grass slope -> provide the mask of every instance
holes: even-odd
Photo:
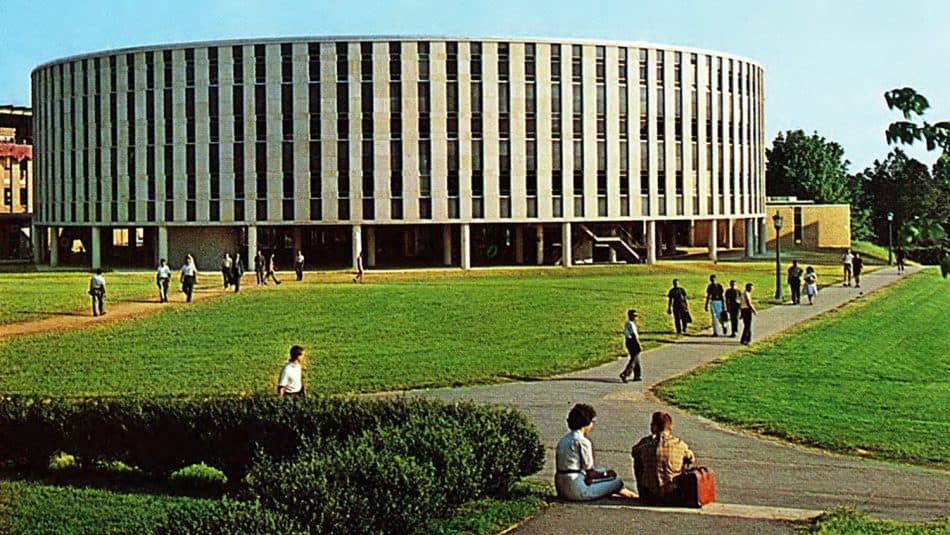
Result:
[[[702,312],[702,298],[708,272],[757,284],[760,298],[768,294],[774,276],[769,263],[737,263],[680,262],[662,265],[564,270],[483,271],[472,274],[453,272],[377,274],[369,284],[288,283],[183,306],[173,306],[159,313],[76,331],[0,340],[0,392],[57,395],[136,393],[207,393],[272,390],[279,369],[291,344],[307,347],[310,358],[305,380],[308,388],[325,394],[497,381],[512,377],[549,375],[601,363],[624,354],[620,333],[627,308],[638,308],[647,348],[668,339],[672,321],[666,313],[665,295],[672,277],[679,277],[693,299],[692,310],[698,326],[709,325],[709,315]],[[831,282],[837,267],[823,268],[823,282]]]
[[[750,429],[832,449],[887,459],[942,466],[950,466],[950,340],[944,327],[950,302],[950,288],[935,270],[927,270],[848,307],[813,321],[783,337],[659,386],[658,393],[665,399],[696,412]]]

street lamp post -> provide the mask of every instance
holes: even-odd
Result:
[[[783,223],[783,218],[777,210],[772,219],[776,234],[775,244],[776,248],[776,278],[775,299],[780,301],[782,297],[781,263],[780,231]]]
[[[892,265],[892,224],[894,215],[892,211],[887,213],[888,229],[888,265]]]

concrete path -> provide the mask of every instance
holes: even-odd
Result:
[[[681,510],[657,510],[631,506],[607,500],[589,504],[556,504],[512,531],[519,533],[627,533],[637,531],[665,532],[731,529],[740,532],[794,532],[795,526],[786,520],[812,516],[819,511],[846,504],[865,512],[901,519],[921,520],[950,514],[950,472],[880,462],[811,450],[726,429],[706,419],[687,414],[654,399],[648,391],[655,384],[688,371],[741,347],[735,338],[713,338],[708,331],[644,353],[640,358],[644,369],[644,382],[623,384],[617,378],[627,359],[560,377],[539,381],[425,391],[426,395],[446,399],[463,399],[517,407],[531,416],[540,429],[547,453],[545,467],[536,477],[553,482],[555,444],[566,431],[565,418],[573,403],[590,402],[598,411],[598,420],[591,435],[598,466],[612,467],[633,486],[629,447],[647,433],[649,416],[656,410],[667,410],[673,415],[675,434],[686,440],[697,454],[699,463],[715,468],[718,500],[727,508],[707,508],[700,512]],[[900,275],[891,267],[866,274],[861,290],[838,286],[822,288],[814,306],[775,306],[758,314],[753,321],[753,343],[861,297],[896,280]],[[769,289],[757,288],[760,300]],[[622,318],[618,318],[618,347],[620,326]]]

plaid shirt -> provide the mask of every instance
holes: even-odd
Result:
[[[659,435],[652,435],[642,438],[632,449],[631,454],[634,459],[634,469],[638,489],[641,495],[654,496],[663,496],[675,490],[672,484],[674,478],[682,472],[684,465],[684,461],[694,462],[695,458],[685,442],[678,438],[673,436],[668,430]]]

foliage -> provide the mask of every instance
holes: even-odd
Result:
[[[886,519],[876,519],[848,508],[842,507],[825,513],[819,517],[810,532],[821,535],[852,534],[858,533],[865,535],[888,535],[892,534],[915,535],[950,534],[950,516],[926,522],[903,522]]]
[[[158,535],[188,535],[204,533],[218,534],[237,533],[244,535],[269,535],[273,534],[304,535],[311,532],[298,524],[290,517],[266,508],[255,502],[238,501],[225,498],[209,505],[203,504],[197,507],[193,504],[181,505],[172,509],[148,532]]]
[[[555,494],[550,483],[526,482],[518,483],[507,499],[485,498],[466,504],[459,508],[450,519],[434,519],[416,531],[421,535],[444,535],[460,533],[478,535],[498,532],[518,522],[535,514],[547,505],[547,500]]]
[[[755,284],[762,302],[774,280],[773,262],[679,262],[654,265],[506,271],[398,273],[374,275],[368,284],[309,282],[225,295],[186,306],[172,306],[152,315],[76,330],[0,340],[0,392],[51,395],[93,395],[274,393],[278,372],[292,343],[303,345],[309,353],[303,381],[309,391],[332,394],[507,381],[512,378],[546,376],[601,364],[625,354],[620,333],[627,308],[638,308],[645,347],[650,348],[668,340],[672,326],[664,297],[674,276],[691,296],[696,328],[709,327],[710,317],[699,313],[708,273],[717,273],[724,283],[731,279]],[[830,282],[840,277],[838,254],[828,267],[817,266],[821,280]]]
[[[929,269],[836,312],[796,329],[781,338],[658,386],[658,391],[666,400],[715,418],[795,441],[846,452],[916,463],[950,466],[950,381],[946,372],[950,367],[950,337],[934,333],[935,326],[943,325],[950,302],[950,290],[935,270]]]
[[[817,134],[807,135],[800,129],[777,134],[771,148],[766,148],[766,190],[770,196],[796,196],[801,199],[812,200],[818,203],[849,203],[852,196],[852,191],[847,170],[849,163],[844,157],[844,150],[837,142],[829,141]]]
[[[904,120],[891,123],[886,131],[886,138],[889,145],[898,142],[905,144],[912,144],[917,141],[924,141],[929,152],[939,147],[945,152],[950,151],[950,121],[943,121],[931,124],[924,120],[920,126],[913,122],[912,116],[921,117],[930,106],[926,98],[909,87],[905,87],[885,92],[884,97],[889,109],[896,109],[901,110]]]

